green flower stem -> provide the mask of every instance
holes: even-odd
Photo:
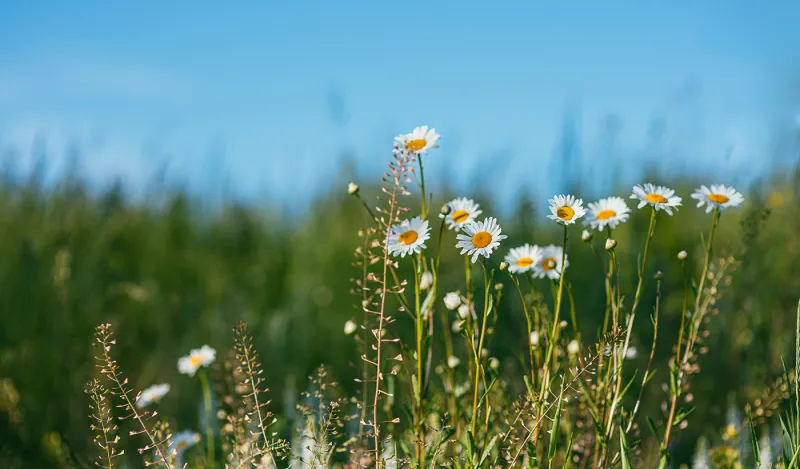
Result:
[[[215,467],[215,442],[212,423],[213,416],[211,388],[207,373],[205,367],[201,367],[198,374],[202,385],[206,415],[207,459],[206,465],[209,469]]]
[[[533,352],[533,345],[530,339],[532,331],[532,320],[530,312],[528,308],[526,300],[516,276],[509,271],[509,276],[514,284],[520,296],[527,325],[527,335],[526,339],[528,346],[530,364],[531,382],[531,388],[535,387],[535,380],[536,370]]]
[[[485,285],[483,318],[481,326],[481,332],[479,338],[478,348],[474,351],[475,367],[473,398],[473,408],[471,426],[471,431],[474,439],[476,436],[478,414],[478,407],[479,385],[481,374],[481,354],[486,334],[486,327],[488,320],[490,291],[491,281],[486,264],[486,259],[482,263],[484,274],[484,281]]]

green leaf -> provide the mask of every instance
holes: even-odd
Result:
[[[623,428],[619,425],[620,443],[620,449],[621,463],[622,469],[630,469],[631,467],[629,456],[629,448],[627,442],[625,433]]]
[[[563,397],[564,385],[562,380],[555,414],[552,426],[550,438],[550,442],[548,454],[548,460],[552,463],[556,453],[561,414],[563,403]]]
[[[478,464],[478,467],[482,467],[484,463],[490,454],[496,442],[499,435],[495,435],[490,441],[487,446],[484,450],[482,455]]]

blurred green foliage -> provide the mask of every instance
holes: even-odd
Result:
[[[84,383],[96,374],[91,344],[95,325],[112,322],[117,336],[115,355],[135,390],[161,381],[173,385],[159,409],[177,423],[177,429],[198,428],[200,393],[196,380],[177,374],[177,360],[191,349],[208,342],[222,354],[232,346],[232,328],[240,319],[249,322],[262,358],[273,401],[270,408],[282,418],[292,416],[292,401],[318,364],[325,363],[347,392],[355,395],[358,351],[352,339],[342,332],[345,320],[362,315],[349,291],[354,248],[360,244],[356,232],[368,221],[361,206],[338,187],[321,196],[305,212],[286,215],[259,206],[231,203],[211,211],[181,191],[151,193],[143,199],[130,199],[120,184],[94,196],[79,179],[67,176],[55,186],[45,186],[37,176],[21,184],[6,179],[0,188],[0,468],[85,467],[92,451]],[[697,436],[716,433],[724,421],[725,406],[732,397],[740,406],[762,393],[771,379],[782,371],[781,356],[791,360],[793,316],[799,294],[800,200],[794,179],[777,179],[751,187],[744,209],[724,212],[714,253],[734,256],[742,262],[712,321],[708,355],[691,384],[697,410],[676,443],[690,453]],[[701,236],[707,232],[711,216],[694,207],[689,196],[696,181],[671,181],[686,203],[675,217],[660,216],[652,247],[648,276],[660,270],[665,276],[655,382],[645,399],[643,414],[660,421],[666,360],[677,335],[684,280],[675,254],[687,249],[691,268],[696,269],[702,259]],[[568,276],[583,337],[594,337],[603,319],[604,292],[600,268],[576,227],[571,230]],[[493,260],[497,264],[510,247],[527,242],[539,244],[559,243],[559,229],[543,217],[547,201],[521,197],[511,211],[495,212],[492,201],[477,194],[457,194],[479,197],[485,215],[496,214],[509,237]],[[521,389],[520,359],[525,349],[524,321],[517,295],[507,289],[491,354],[501,359],[503,371]],[[647,212],[635,210],[631,221],[615,231],[629,295],[633,294],[637,257],[647,228]],[[441,282],[445,290],[463,289],[463,262],[454,248],[454,234],[446,233]],[[653,337],[646,315],[639,316],[635,340],[642,368]],[[650,281],[640,311],[652,312],[654,284]],[[427,181],[441,205],[453,191],[437,191],[435,180]],[[368,201],[378,194],[377,186],[362,187]],[[406,334],[407,319],[399,314],[400,335]],[[594,242],[601,250],[605,237],[596,234]],[[627,198],[629,187],[614,192]]]

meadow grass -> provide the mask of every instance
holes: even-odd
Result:
[[[554,196],[549,202],[549,235],[523,229],[514,236],[489,208],[465,197],[437,201],[425,180],[423,160],[434,156],[438,134],[425,126],[398,137],[380,186],[348,185],[347,193],[363,211],[362,217],[351,216],[328,232],[335,239],[342,232],[358,233],[352,258],[329,258],[332,274],[341,278],[346,269],[355,310],[343,328],[358,361],[353,364],[354,382],[342,385],[326,367],[314,368],[305,392],[276,401],[267,384],[281,364],[272,357],[263,363],[246,321],[235,327],[223,354],[200,342],[166,346],[182,378],[169,384],[152,379],[163,374],[143,369],[150,379],[128,378],[116,356],[130,316],[95,327],[96,374],[84,386],[94,444],[80,455],[70,454],[81,446],[52,436],[43,442],[50,460],[65,467],[94,464],[108,468],[140,463],[162,467],[449,467],[466,468],[489,467],[677,467],[686,453],[675,441],[697,441],[692,425],[702,428],[692,467],[797,467],[800,453],[800,392],[792,362],[758,380],[732,403],[725,424],[715,428],[694,417],[721,397],[702,385],[727,372],[708,368],[724,350],[713,331],[726,330],[732,335],[761,330],[753,324],[735,324],[759,296],[740,289],[769,283],[748,265],[763,234],[761,209],[735,213],[745,205],[741,194],[729,186],[704,185],[689,195],[661,186],[637,185],[633,191],[587,204],[574,195]],[[82,249],[58,249],[48,279],[57,293],[49,300],[63,307],[82,300],[64,286],[72,279],[72,257]],[[169,303],[182,293],[167,280],[153,285],[114,283],[131,299],[145,301],[156,290]],[[705,222],[697,249],[670,237],[687,226],[697,226],[698,219]],[[255,243],[246,228],[217,238],[230,241],[230,252]],[[198,410],[198,417],[186,419],[186,412],[163,414],[157,410],[177,393],[181,407]],[[10,401],[16,391],[10,380],[3,409],[9,420],[24,408]],[[174,222],[165,227],[167,237],[187,238],[187,226]],[[55,319],[70,337],[86,333],[68,319]],[[235,287],[239,278],[216,279],[215,292]],[[150,327],[157,331],[184,326],[162,318]],[[319,239],[298,240],[308,259]],[[744,227],[743,246],[730,243],[731,232]],[[261,276],[281,267],[272,255]],[[217,317],[207,328],[232,329]],[[264,324],[254,330],[275,337]],[[797,328],[780,337],[797,339]],[[800,361],[800,344],[796,343],[794,363]],[[337,294],[314,289],[312,296]],[[326,359],[340,354],[326,347]],[[767,350],[785,351],[778,342]],[[786,321],[772,323],[779,332]]]

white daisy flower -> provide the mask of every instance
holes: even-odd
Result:
[[[475,221],[478,215],[482,214],[482,210],[479,209],[479,205],[471,199],[465,198],[456,198],[447,203],[451,211],[446,215],[440,213],[439,218],[444,218],[449,229],[453,230],[457,230],[467,223]]]
[[[607,226],[613,229],[619,224],[628,221],[630,210],[623,198],[617,197],[608,197],[593,203],[588,203],[588,216],[584,223],[600,231],[604,230]]]
[[[541,260],[542,252],[541,248],[539,246],[526,244],[523,246],[511,249],[504,259],[509,265],[508,269],[512,273],[517,274],[526,272],[534,268],[534,265]]]
[[[449,292],[444,296],[443,300],[447,308],[452,311],[457,309],[461,303],[461,298],[458,292]]]
[[[136,406],[139,408],[143,408],[153,403],[159,402],[170,390],[170,384],[156,384],[158,385],[153,385],[143,390],[136,402]]]
[[[173,449],[179,456],[186,450],[200,441],[200,434],[190,431],[184,431],[176,434],[171,438],[168,448],[168,452],[172,453]]]
[[[690,196],[698,201],[697,207],[701,207],[706,204],[706,213],[710,213],[714,209],[724,210],[730,207],[739,208],[740,204],[744,201],[744,196],[731,186],[721,185],[711,185],[710,189],[703,185]]]
[[[178,364],[179,372],[186,375],[193,376],[201,366],[207,367],[214,362],[216,355],[216,351],[208,345],[204,345],[199,349],[194,349],[190,351],[189,355],[179,359]]]
[[[558,195],[549,201],[551,214],[547,217],[565,225],[573,224],[578,219],[582,217],[586,214],[586,210],[583,206],[583,200],[571,195]]]
[[[462,227],[462,231],[466,234],[458,234],[456,248],[462,248],[461,255],[467,254],[472,256],[471,262],[475,263],[480,255],[488,258],[491,254],[507,236],[501,234],[501,228],[497,223],[495,218],[490,217],[481,222],[473,222],[467,223]]]
[[[671,216],[673,207],[677,212],[677,207],[682,206],[682,201],[681,197],[675,196],[674,190],[664,186],[657,186],[650,183],[645,183],[647,184],[634,186],[632,195],[629,198],[640,200],[638,208],[641,208],[648,204],[655,208],[656,211],[663,209]]]
[[[425,248],[425,243],[430,237],[430,228],[427,220],[424,221],[418,216],[410,220],[405,220],[399,224],[392,226],[387,237],[386,244],[389,253],[396,256],[404,257],[413,253],[420,253],[421,249]]]
[[[420,289],[423,290],[427,290],[432,285],[433,281],[433,277],[432,273],[428,272],[423,272],[421,276],[420,277]]]
[[[344,326],[344,332],[346,335],[350,335],[354,333],[357,329],[357,325],[352,319],[347,321],[346,322]]]
[[[542,248],[542,256],[540,261],[534,266],[533,273],[534,277],[538,278],[542,278],[546,277],[555,280],[559,278],[562,271],[562,257],[563,249],[561,246],[553,245],[549,245]],[[569,263],[565,257],[565,263],[564,268],[568,267]]]
[[[460,359],[457,357],[452,355],[448,357],[447,362],[448,366],[451,368],[456,368],[460,363]]]
[[[426,125],[416,127],[411,133],[399,135],[395,139],[396,144],[406,151],[412,154],[424,154],[427,150],[439,147],[437,143],[440,137],[434,128],[430,128]]]

